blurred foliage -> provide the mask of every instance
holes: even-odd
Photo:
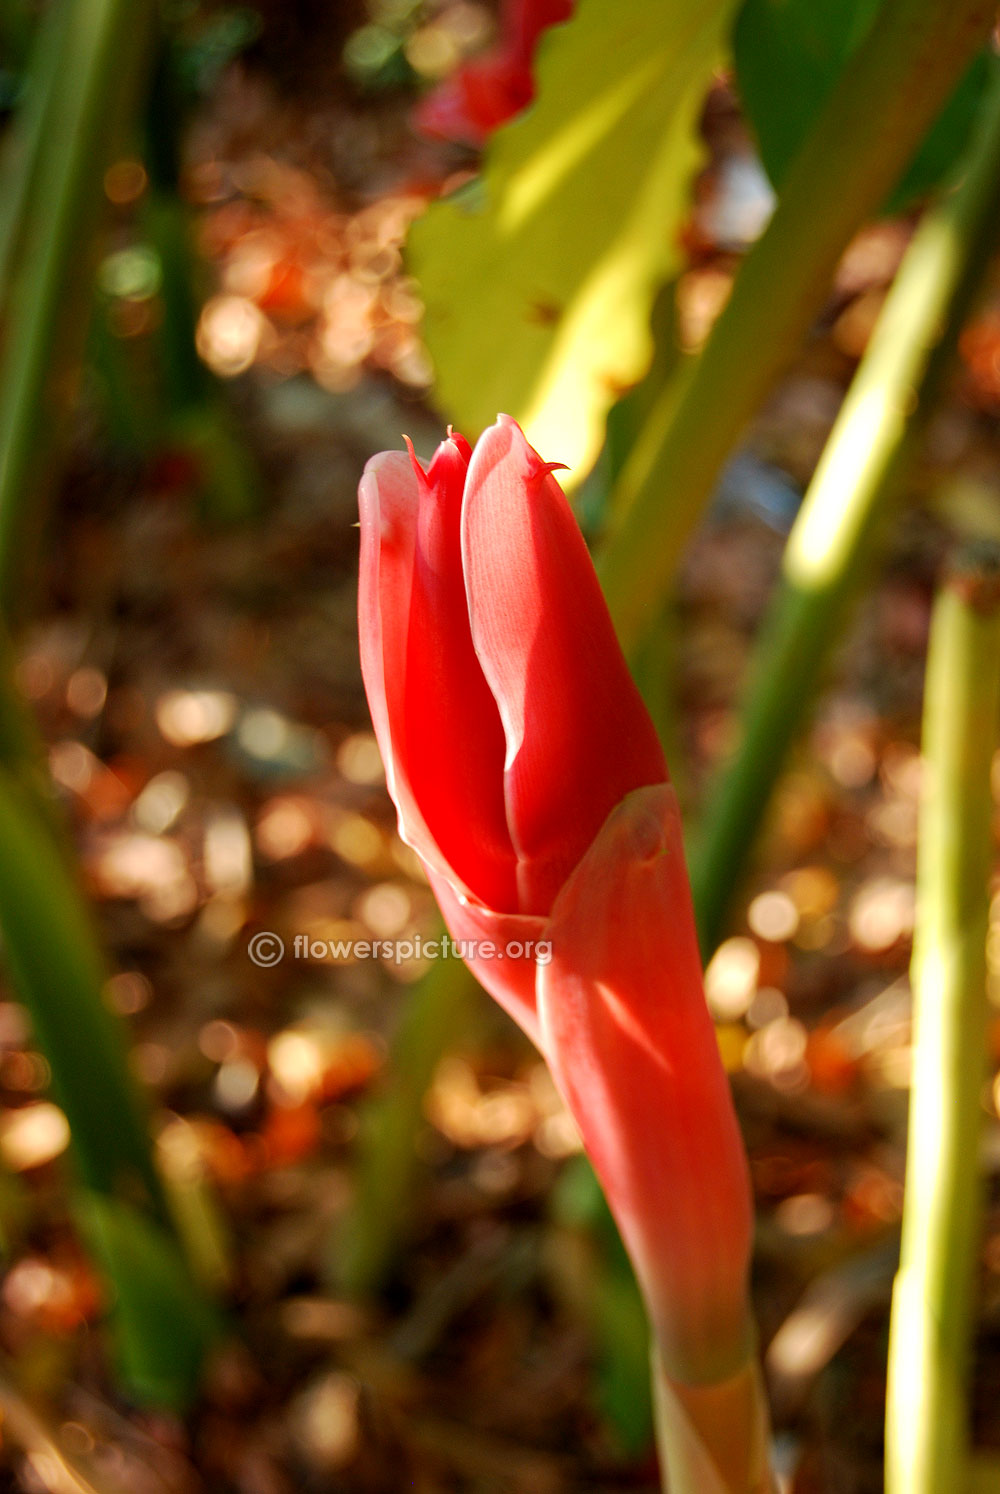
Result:
[[[791,744],[823,676],[825,662],[875,558],[887,515],[911,467],[973,303],[981,295],[1000,225],[1000,200],[995,186],[1000,170],[1000,75],[994,58],[988,72],[991,84],[971,142],[950,190],[927,212],[913,238],[878,317],[789,536],[782,562],[781,582],[758,640],[740,721],[741,741],[708,795],[691,860],[691,873],[703,952],[708,956],[718,943],[726,913]]]
[[[744,0],[733,31],[733,54],[739,94],[772,183],[780,191],[800,147],[822,109],[844,65],[864,39],[885,0]],[[936,186],[953,170],[968,140],[987,81],[987,54],[983,51],[973,61],[926,136],[887,203],[886,212],[898,212]]]
[[[836,266],[852,237],[880,204],[981,42],[993,17],[989,0],[893,0],[878,14],[858,50],[849,58],[801,150],[771,218],[743,264],[701,350],[658,398],[617,484],[615,522],[598,567],[621,640],[630,651],[653,622],[683,552],[715,488],[723,466],[821,312]]]
[[[212,1342],[222,1335],[222,1321],[196,1286],[170,1232],[139,1208],[99,1192],[87,1190],[78,1204],[83,1236],[114,1289],[112,1313],[116,1370],[132,1395],[142,1404],[183,1412],[191,1406],[204,1371],[206,1354]]]
[[[104,207],[102,180],[142,95],[155,32],[157,13],[149,1],[129,7],[111,0],[66,0],[47,9],[37,30],[24,111],[17,116],[14,146],[6,158],[6,209],[0,245],[0,295],[6,316],[0,358],[0,607],[8,619],[26,604],[27,556],[36,556],[43,527],[44,496],[61,453],[53,436],[65,428],[63,415],[72,398],[89,320],[98,238]]]
[[[34,17],[26,0],[0,0],[0,112],[4,112],[17,102],[21,87],[21,73],[30,47],[33,28]]]
[[[193,91],[206,95],[217,83],[224,68],[262,36],[263,19],[258,8],[251,6],[230,6],[209,10],[196,3],[178,3],[174,0],[174,4],[165,6],[168,34],[174,37],[179,72],[185,84]]]
[[[217,1486],[251,1490],[309,1477],[380,1490],[421,1478],[434,1488],[496,1453],[474,1440],[426,1455],[424,1409],[495,1414],[502,1459],[532,1455],[524,1486],[620,1485],[605,1455],[639,1457],[650,1428],[645,1319],[619,1238],[542,1069],[495,1026],[471,1063],[438,1066],[476,1001],[463,970],[326,969],[250,970],[245,938],[251,927],[371,932],[382,916],[425,931],[435,913],[392,829],[373,742],[363,731],[352,640],[354,482],[362,457],[407,428],[433,445],[417,287],[400,260],[408,223],[443,181],[466,180],[413,234],[442,406],[472,435],[502,407],[523,418],[544,454],[595,467],[580,497],[586,526],[607,520],[609,492],[680,383],[735,281],[748,237],[710,229],[710,210],[736,192],[724,169],[750,152],[719,74],[734,4],[581,0],[578,19],[542,46],[538,105],[475,158],[416,141],[402,122],[406,97],[488,43],[499,7],[448,0],[265,0],[245,6],[165,0],[158,87],[129,101],[124,49],[88,96],[118,116],[107,161],[77,149],[84,213],[55,213],[37,184],[80,145],[66,111],[85,82],[83,66],[38,69],[35,49],[60,7],[0,0],[0,112],[16,111],[3,143],[0,252],[8,354],[44,255],[62,255],[25,348],[57,401],[45,407],[8,371],[0,400],[23,399],[29,454],[47,461],[74,419],[80,476],[62,513],[45,627],[24,644],[33,693],[116,959],[142,1068],[184,1163],[161,1144],[157,1163],[173,1175],[166,1207],[128,1185],[129,1169],[160,1193],[84,898],[50,821],[39,769],[5,771],[36,747],[13,688],[0,699],[0,829],[8,849],[0,882],[6,965],[37,1030],[16,1037],[16,1001],[0,1002],[0,1243],[8,1254],[0,1333],[31,1348],[13,1374],[27,1386],[57,1337],[48,1393],[61,1406],[66,1378],[109,1392],[91,1363],[103,1301],[87,1263],[52,1253],[53,1173],[68,1118],[90,1188],[75,1219],[118,1314],[118,1373],[131,1394],[181,1409],[215,1325],[169,1232],[177,1224],[208,1290],[236,1291],[256,1366],[206,1390],[210,1434],[193,1442]],[[941,536],[876,589],[851,677],[810,734],[797,772],[781,779],[755,892],[708,968],[708,996],[751,1128],[767,1330],[786,1324],[773,1361],[804,1396],[851,1330],[805,1353],[794,1301],[805,1282],[889,1236],[898,1222],[898,1120],[907,1056],[905,970],[917,755],[897,706],[918,692],[926,601]],[[775,540],[748,521],[761,462],[729,472],[736,510],[701,531],[682,590],[659,584],[642,669],[675,765],[685,749],[694,791],[720,759],[741,672],[777,566]],[[782,188],[822,105],[887,4],[744,0],[734,28],[738,80],[772,180]],[[821,335],[801,359],[769,451],[792,496],[806,484],[852,361],[863,351],[910,231],[899,222],[838,276]],[[770,392],[800,330],[772,357],[803,240],[756,282],[754,319],[704,406],[728,417],[743,373]],[[946,515],[964,505],[995,526],[996,489],[987,449],[997,406],[997,322],[982,317],[969,336],[965,396],[977,408],[978,469],[955,478]],[[838,1452],[879,1418],[881,1341],[834,1361],[838,1414],[831,1432],[814,1402],[792,1427]],[[245,373],[275,517],[228,538],[192,524],[191,494],[213,513],[244,512],[254,477],[217,379]],[[982,85],[980,57],[946,107],[889,206],[935,186],[960,149]],[[552,1245],[552,1269],[518,1303],[476,1274],[482,1244],[523,1260],[526,1235]],[[689,454],[704,459],[689,517],[707,500],[725,441],[704,432],[674,452],[652,497],[661,514],[677,499]],[[887,71],[871,110],[858,108],[849,172],[892,149],[874,112],[892,97]],[[807,227],[852,187],[815,168]],[[318,1296],[330,1264],[340,1290],[381,1296],[377,1313]],[[401,1381],[385,1323],[424,1346]],[[818,276],[808,315],[818,312],[852,219]],[[357,1418],[357,1385],[391,1425]],[[395,1022],[394,1071],[371,1089]],[[1000,1243],[994,1220],[983,1259],[993,1280]],[[870,1298],[843,1309],[863,1335]],[[198,109],[189,166],[181,171],[183,135]],[[322,1436],[346,1428],[336,1468]],[[100,699],[85,716],[66,703],[91,691]],[[39,515],[42,483],[17,487]],[[863,1403],[848,1432],[843,1398]],[[640,560],[665,552],[645,535]]]
[[[650,1334],[645,1308],[622,1240],[589,1160],[583,1155],[569,1158],[552,1193],[552,1217],[563,1230],[576,1232],[580,1246],[577,1271],[578,1309],[588,1324],[595,1348],[597,1401],[626,1454],[637,1456],[651,1441],[653,1417],[649,1372]]]
[[[65,849],[20,760],[0,768],[0,920],[7,970],[31,1018],[35,1038],[50,1066],[52,1090],[69,1123],[80,1188],[75,1199],[78,1216],[91,1237],[111,1291],[112,1317],[120,1371],[134,1396],[160,1404],[186,1404],[194,1394],[207,1343],[216,1328],[174,1238],[160,1180],[153,1164],[147,1112],[125,1060],[125,1030],[104,999],[106,972],[86,905],[65,863]],[[4,703],[8,717],[16,714],[8,700]]]
[[[353,31],[345,44],[343,58],[347,74],[365,90],[376,90],[411,85],[418,76],[407,55],[407,43],[412,35],[423,7],[418,0],[376,0],[368,6],[372,19]]]

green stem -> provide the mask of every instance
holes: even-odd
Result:
[[[163,321],[157,340],[162,359],[166,399],[174,435],[190,447],[200,463],[202,504],[206,519],[223,525],[250,518],[263,506],[260,477],[248,448],[237,431],[219,385],[196,351],[198,301],[195,293],[196,265],[188,212],[180,190],[181,169],[178,136],[183,101],[169,44],[163,43],[154,72],[146,134],[146,155],[150,184],[144,215],[149,234],[159,256],[162,274]]]
[[[99,288],[95,301],[87,350],[87,360],[99,389],[103,420],[112,446],[134,458],[146,456],[154,446],[158,435],[157,393],[148,360],[135,345],[140,339],[123,338],[117,334],[113,324],[111,298]]]
[[[900,1268],[894,1291],[890,1338],[886,1441],[888,1494],[932,1494],[961,1485],[968,1449],[966,1383],[972,1323],[972,1295],[981,1204],[982,1093],[986,1075],[988,881],[992,863],[990,770],[1000,725],[1000,550],[990,545],[988,554],[968,554],[939,594],[932,621],[923,728],[924,771],[917,871],[917,925],[911,975],[914,999],[913,1062]]]
[[[193,289],[193,257],[187,211],[175,193],[153,183],[144,215],[150,236],[159,256],[162,269],[163,323],[157,339],[162,356],[166,399],[173,436],[189,447],[199,462],[202,506],[205,518],[214,523],[229,524],[252,518],[262,506],[260,477],[247,447],[236,429],[219,385],[197,355],[195,340],[197,315]]]
[[[901,475],[919,438],[959,331],[995,242],[1000,195],[1000,74],[998,68],[958,187],[925,217],[907,253],[818,466],[786,548],[781,586],[757,645],[738,749],[717,787],[708,794],[705,818],[691,859],[693,892],[704,953],[714,948],[750,846],[789,747],[815,693],[825,659],[850,601],[858,590],[875,531],[899,488]]]
[[[770,1463],[770,1420],[760,1369],[755,1356],[727,1381],[698,1385],[684,1384],[670,1379],[655,1348],[652,1353],[652,1377],[656,1434],[664,1494],[777,1494]]]
[[[602,561],[605,592],[625,647],[632,647],[653,615],[724,462],[822,306],[836,263],[854,230],[880,206],[978,45],[986,39],[995,12],[990,0],[886,0],[864,42],[849,63],[794,164],[772,220],[741,269],[728,302],[699,358],[659,401],[623,475],[616,501],[621,517]]]
[[[390,1088],[369,1102],[362,1119],[361,1142],[353,1205],[337,1238],[333,1270],[339,1287],[353,1295],[369,1295],[383,1283],[408,1223],[416,1175],[415,1137],[422,1121],[424,1100],[442,1054],[466,1024],[465,1015],[479,988],[461,960],[439,958],[408,997],[402,1021],[393,1043]]]
[[[46,10],[38,25],[32,46],[28,49],[29,65],[25,87],[25,97],[3,140],[0,191],[0,304],[6,311],[14,265],[21,247],[27,209],[44,142],[44,120],[51,103],[62,45],[63,21],[57,5]]]
[[[63,0],[52,19],[44,68],[54,67],[52,86],[42,89],[35,144],[28,157],[32,170],[29,199],[23,204],[23,232],[18,232],[21,248],[8,302],[10,312],[0,377],[0,596],[9,614],[13,589],[24,575],[24,556],[39,518],[29,511],[36,481],[54,437],[64,427],[67,390],[53,372],[73,368],[82,352],[92,287],[87,273],[95,248],[95,232],[103,197],[102,184],[116,136],[139,85],[155,23],[154,0]]]
[[[19,69],[29,49],[36,19],[27,0],[0,0],[0,57],[7,69]]]
[[[149,177],[149,189],[144,210],[146,224],[161,261],[163,298],[166,315],[160,336],[164,357],[164,376],[171,405],[179,407],[203,404],[214,381],[196,351],[197,306],[193,288],[191,239],[185,206],[181,196],[181,165],[179,135],[183,113],[183,95],[177,80],[174,56],[170,43],[164,39],[158,49],[147,112],[144,153]]]

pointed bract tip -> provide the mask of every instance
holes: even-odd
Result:
[[[449,435],[437,447],[427,470],[428,485],[433,489],[443,482],[450,483],[457,481],[461,487],[464,482],[472,454],[469,444],[460,434],[454,434],[449,426]]]
[[[544,462],[539,459],[533,475],[537,479],[548,475],[556,471],[563,470],[570,470],[569,465],[561,462]]]
[[[406,446],[414,473],[423,491],[427,491],[430,486],[428,476],[416,455],[412,440],[408,435],[404,434],[402,438]]]
[[[497,415],[496,426],[507,428],[517,433],[528,454],[531,466],[530,477],[536,481],[558,470],[569,470],[569,465],[561,462],[545,462],[528,440],[518,421],[509,415],[501,413]]]
[[[455,447],[466,463],[470,460],[472,452],[471,445],[461,432],[455,431],[454,427],[449,423],[447,427],[447,440]]]

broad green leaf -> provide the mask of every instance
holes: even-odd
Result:
[[[425,333],[437,373],[437,397],[445,413],[472,439],[502,411],[514,415],[545,459],[564,461],[581,478],[599,450],[607,408],[646,371],[652,352],[648,318],[656,291],[679,264],[678,235],[700,153],[695,130],[712,70],[719,58],[735,0],[631,0],[627,6],[604,0],[581,0],[573,20],[546,35],[537,62],[538,98],[530,111],[494,135],[483,174],[465,191],[435,205],[411,232],[410,264],[420,281],[427,309]]]
[[[799,148],[825,102],[842,67],[866,35],[884,0],[744,0],[734,27],[733,48],[739,92],[771,182],[779,189]],[[894,211],[936,186],[955,165],[967,143],[987,79],[988,60],[984,52],[977,57],[934,123],[886,207]]]

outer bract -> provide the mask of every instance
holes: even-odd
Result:
[[[668,784],[632,792],[613,812],[557,899],[548,927],[553,959],[538,972],[538,1000],[543,1046],[560,1089],[578,1124],[640,1280],[665,1368],[673,1378],[696,1384],[729,1377],[744,1365],[752,1345],[747,1303],[747,1278],[751,1245],[752,1205],[744,1151],[703,990],[675,793]]]

